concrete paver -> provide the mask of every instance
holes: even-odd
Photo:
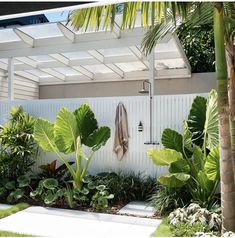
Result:
[[[94,237],[98,238],[127,237],[139,237],[143,238],[148,237],[154,232],[158,224],[160,224],[161,220],[157,219],[142,218],[129,216],[87,212],[67,209],[63,209],[39,207],[33,206],[7,217],[0,219],[0,230],[9,231],[39,236],[54,237]]]

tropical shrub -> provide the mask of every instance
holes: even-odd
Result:
[[[205,233],[211,232],[210,231],[209,227],[204,225],[200,223],[193,224],[188,222],[181,222],[177,224],[172,231],[174,237],[194,237],[196,233],[202,232]]]
[[[187,204],[191,197],[190,196],[187,191],[184,187],[178,188],[172,188],[162,185],[158,185],[156,191],[150,196],[149,201],[150,205],[154,207],[157,211],[158,215],[163,216],[168,214],[174,210],[179,207],[183,207]]]
[[[35,123],[34,130],[34,136],[36,141],[41,148],[45,151],[57,153],[56,154],[59,158],[66,166],[73,179],[73,187],[81,189],[83,184],[83,180],[85,176],[90,162],[95,152],[105,145],[110,136],[110,129],[107,127],[98,127],[98,123],[96,119],[94,114],[90,108],[88,104],[83,104],[78,109],[73,112],[65,108],[62,108],[57,115],[56,120],[54,124],[42,118],[38,118]],[[64,156],[68,154],[73,154],[74,158],[76,162],[74,169]],[[84,146],[90,147],[91,151],[89,155],[85,154],[82,148]],[[82,159],[85,163],[84,167],[82,167]]]
[[[35,121],[31,115],[26,114],[21,106],[19,107],[13,107],[10,112],[10,116],[11,116],[6,125],[0,127],[0,139],[1,143],[0,164],[0,177],[15,180],[20,176],[24,175],[31,171],[31,167],[34,163],[37,156],[37,145],[34,140],[33,131]]]
[[[114,198],[114,196],[113,194],[109,194],[105,185],[100,185],[96,187],[97,191],[92,197],[92,201],[91,203],[94,208],[99,211],[106,210],[104,209],[108,208],[109,202],[107,201]]]
[[[218,122],[217,99],[217,95],[216,91],[212,90],[207,100],[204,98],[199,96],[194,99],[187,121],[184,122],[183,134],[182,135],[175,131],[170,129],[165,129],[162,135],[162,143],[165,148],[161,149],[151,149],[147,151],[148,154],[155,164],[159,166],[169,166],[169,173],[159,178],[158,180],[161,184],[171,188],[180,188],[184,186],[189,192],[193,200],[197,202],[204,207],[208,207],[212,206],[214,199],[214,195],[219,182],[219,159],[218,136]]]
[[[93,177],[93,179],[92,179],[96,185],[96,186],[101,185],[105,185],[109,193],[114,194],[114,198],[110,201],[113,204],[124,204],[134,200],[142,201],[146,201],[156,189],[156,186],[155,179],[150,177],[145,177],[140,174],[136,174],[132,172],[126,173],[121,172],[117,173],[112,172],[110,173],[103,172],[105,173],[100,173]]]
[[[219,232],[221,231],[222,223],[222,217],[220,213],[214,213],[204,208],[201,208],[198,204],[194,203],[193,203],[188,206],[189,207],[179,208],[169,214],[168,219],[169,224],[171,225],[173,229],[172,229],[176,234],[176,236],[194,236],[196,232]],[[193,226],[196,229],[191,229],[191,231],[187,230],[188,229]]]
[[[53,178],[57,179],[57,180],[62,182],[66,180],[67,180],[68,175],[67,177],[68,170],[65,164],[63,164],[57,167],[57,160],[52,161],[52,162],[45,165],[40,165],[39,167],[41,171],[42,172],[37,175],[41,178]],[[67,162],[71,165],[73,165],[75,163],[73,162]]]
[[[214,40],[214,36],[213,25],[209,24],[205,24],[194,27],[189,27],[185,24],[181,24],[177,31],[179,38],[185,53],[190,63],[191,67],[192,73],[209,72],[215,72],[215,55]]]
[[[64,195],[64,190],[60,189],[59,188],[59,184],[57,180],[53,178],[49,178],[41,180],[40,179],[38,186],[35,190],[30,192],[30,197],[36,200],[43,200],[44,203],[48,205],[51,204],[55,203],[56,201]]]
[[[22,175],[23,176],[19,176],[16,181],[14,180],[5,179],[1,180],[0,187],[0,197],[2,198],[6,198],[6,200],[10,203],[15,202],[20,199],[24,197],[26,197],[27,199],[28,189],[31,189],[30,184],[31,180],[30,177]]]

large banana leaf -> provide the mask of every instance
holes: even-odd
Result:
[[[212,90],[207,101],[206,120],[205,119],[204,133],[206,136],[206,144],[208,149],[212,149],[214,147],[218,144],[218,117],[217,98],[217,92],[214,90]]]
[[[94,132],[98,127],[98,125],[97,121],[93,112],[90,108],[88,104],[82,104],[78,109],[74,111],[74,114],[76,118],[79,131],[79,134],[81,139],[81,143],[84,144],[87,140],[88,136]]]
[[[186,184],[186,182],[190,179],[190,175],[189,174],[181,173],[169,173],[169,174],[162,176],[158,179],[159,182],[164,185],[168,187],[174,188],[181,187]]]
[[[174,130],[168,128],[163,131],[163,132],[161,141],[165,148],[167,148],[175,150],[182,153],[183,152],[182,145],[182,135],[177,132]]]
[[[219,151],[219,147],[218,145],[212,149],[207,157],[207,159],[205,163],[205,170],[208,178],[213,181],[218,180],[219,180],[220,176],[220,162]]]
[[[47,120],[46,120],[42,118],[38,118],[35,123],[34,128],[34,138],[35,140],[41,148],[45,151],[51,152],[55,151],[56,145],[55,146],[54,133],[54,125]]]
[[[57,115],[54,127],[55,137],[55,141],[57,146],[60,151],[66,154],[70,153],[75,151],[76,141],[79,134],[76,118],[74,114],[66,108],[62,108]]]
[[[87,139],[84,144],[88,146],[89,147],[91,147],[93,151],[96,151],[100,149],[100,147],[104,146],[109,138],[110,138],[110,128],[106,127],[101,127],[97,129],[91,134],[89,136]]]
[[[192,138],[194,143],[199,146],[202,146],[203,142],[203,134],[206,117],[206,102],[207,102],[205,98],[200,96],[197,96],[194,100],[192,104],[192,106],[190,112],[188,116],[188,121],[187,121],[189,129],[193,134],[193,136]]]
[[[177,150],[169,149],[150,149],[146,151],[148,155],[153,161],[156,165],[165,166],[171,165],[173,163],[179,160],[182,160],[183,158],[182,154],[181,153],[176,151]]]

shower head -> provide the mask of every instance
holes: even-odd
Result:
[[[144,94],[150,93],[149,92],[149,90],[145,88],[145,83],[150,83],[146,81],[143,81],[142,86],[142,87],[139,91],[139,93]]]

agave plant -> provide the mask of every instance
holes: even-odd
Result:
[[[217,94],[215,90],[212,90],[207,101],[205,98],[197,96],[194,100],[187,121],[184,122],[183,135],[171,129],[165,129],[162,136],[162,143],[165,148],[161,149],[149,149],[147,152],[150,157],[157,166],[169,166],[169,173],[160,177],[159,182],[164,185],[171,188],[178,188],[184,186],[188,189],[193,199],[206,207],[210,207],[212,204],[215,191],[219,182],[219,159],[218,136],[218,123],[217,100]]]
[[[57,116],[54,124],[42,118],[38,118],[35,123],[34,130],[34,136],[36,141],[41,148],[45,151],[50,152],[54,152],[59,158],[66,166],[73,179],[73,184],[74,188],[81,188],[85,176],[90,162],[95,152],[105,145],[110,136],[110,130],[107,126],[102,127],[98,127],[98,123],[96,119],[94,114],[90,108],[88,104],[82,104],[78,109],[73,112],[63,107],[59,112]],[[64,156],[68,154],[73,154],[76,162],[75,169],[72,166]],[[86,146],[90,148],[90,153],[88,156],[83,150],[82,146]],[[83,168],[82,166],[82,160],[86,161]]]

